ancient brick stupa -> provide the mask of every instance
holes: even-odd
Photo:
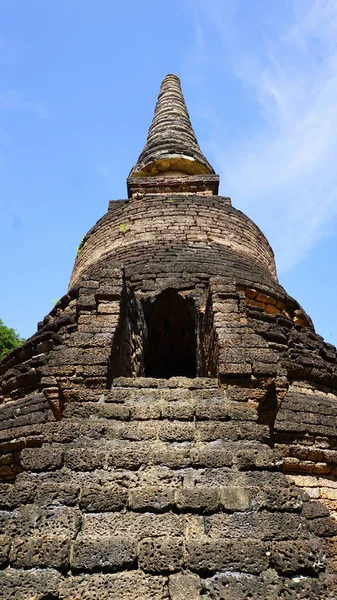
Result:
[[[316,334],[309,317],[278,283],[272,249],[256,225],[232,206],[229,198],[218,196],[218,178],[201,151],[193,131],[177,77],[169,74],[163,81],[147,142],[127,181],[128,199],[110,202],[108,211],[88,233],[79,249],[68,292],[38,326],[38,332],[1,361],[1,505],[0,596],[2,600],[245,600],[336,599],[337,474],[337,351]]]

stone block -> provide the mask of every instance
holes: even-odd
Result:
[[[329,515],[329,511],[325,505],[321,502],[315,501],[311,501],[309,502],[305,502],[303,503],[303,507],[302,514],[308,519],[312,519],[320,517],[328,517]]]
[[[241,600],[253,599],[256,600],[279,600],[283,584],[282,579],[278,577],[274,570],[268,570],[259,576],[246,575],[243,573],[235,573],[227,572],[217,574],[203,580],[203,586],[207,600]]]
[[[302,507],[304,494],[299,489],[292,487],[286,488],[269,486],[271,485],[267,485],[256,493],[253,504],[255,508],[264,509],[271,511],[292,512],[299,512]]]
[[[190,443],[185,443],[177,444],[179,443],[166,444],[163,442],[155,445],[152,450],[151,457],[154,464],[161,465],[171,468],[183,468],[189,466],[191,463],[191,458]]]
[[[160,412],[161,417],[166,419],[187,420],[193,420],[194,414],[194,403],[188,402],[178,401],[180,402],[161,402],[158,408]]]
[[[228,467],[232,466],[234,458],[232,447],[234,445],[224,444],[219,441],[215,441],[207,444],[197,444],[191,448],[191,459],[196,466],[203,467],[212,467],[216,468],[225,466]]]
[[[130,538],[113,536],[115,537],[102,537],[99,539],[94,539],[83,537],[78,538],[72,545],[71,559],[70,563],[73,570],[78,571],[86,571],[90,572],[98,569],[115,571],[130,568],[136,560],[137,554],[137,545],[134,539]]]
[[[123,432],[122,430],[120,436],[123,439],[134,441],[144,441],[156,439],[159,437],[161,429],[162,423],[157,420],[153,421],[148,420],[148,421],[143,420],[141,421],[132,421],[126,424]]]
[[[196,419],[201,420],[214,420],[219,419],[221,420],[228,419],[228,403],[224,400],[215,402],[210,400],[196,402],[195,413]]]
[[[264,442],[270,438],[269,429],[268,427],[251,422],[233,421],[226,422],[212,421],[206,422],[197,422],[197,438],[203,441],[228,440],[236,441],[239,440],[248,440]]]
[[[137,470],[140,466],[149,463],[149,448],[146,443],[134,442],[125,443],[114,446],[114,450],[108,453],[108,466],[110,467]]]
[[[206,422],[197,422],[197,438],[201,441],[206,442],[210,442],[218,440],[227,441],[232,441],[237,440],[240,436],[240,428],[237,423],[228,422],[224,422],[211,420]]]
[[[321,498],[325,500],[337,500],[337,490],[336,488],[326,487],[320,486],[319,490],[320,498]]]
[[[221,571],[237,571],[254,574],[259,574],[267,568],[269,561],[265,547],[261,542],[249,540],[242,541],[234,540],[225,540],[221,539],[205,539],[201,541],[194,541],[188,544],[187,549],[187,564],[193,571],[202,572],[208,571],[212,572]]]
[[[120,308],[119,303],[119,301],[113,300],[112,301],[106,300],[100,300],[98,304],[97,309],[98,314],[104,314],[119,315]]]
[[[239,511],[246,511],[251,509],[253,502],[252,498],[248,492],[248,490],[242,487],[235,486],[221,487],[220,496],[220,503],[222,508],[226,511],[234,512]]]
[[[27,505],[14,510],[8,519],[5,528],[8,535],[23,538],[27,538],[30,536],[40,537],[47,536],[54,537],[75,537],[79,530],[81,516],[79,510],[75,508],[54,505],[56,506],[41,507],[33,505]]]
[[[10,553],[10,563],[17,568],[53,568],[63,570],[67,569],[69,565],[70,543],[69,537],[65,536],[49,536],[37,537],[33,536],[28,538],[16,538],[12,545]]]
[[[278,452],[272,449],[267,445],[251,441],[253,442],[238,442],[235,448],[235,456],[234,461],[238,468],[245,470],[257,468],[267,468],[274,467],[281,464],[280,456]]]
[[[195,434],[195,424],[192,422],[181,423],[181,422],[161,421],[158,425],[158,434],[160,439],[164,441],[175,442],[181,442],[190,441],[194,440]]]
[[[65,483],[42,483],[38,488],[37,492],[36,503],[41,506],[47,506],[57,504],[57,505],[61,504],[69,506],[73,506],[76,502],[79,494],[79,486],[73,484]]]
[[[60,468],[62,465],[63,457],[63,453],[62,449],[58,447],[46,445],[40,448],[27,448],[22,450],[21,455],[21,464],[24,470],[31,471],[37,471],[52,470]]]
[[[33,483],[26,481],[28,482],[17,483],[1,484],[0,495],[0,509],[10,509],[14,508],[23,504],[27,504],[33,501],[35,493],[36,487]]]
[[[11,523],[11,513],[7,511],[0,511],[0,534],[4,534],[2,533],[8,532],[8,529]]]
[[[228,405],[228,416],[231,420],[236,421],[257,421],[258,417],[255,405],[255,400],[258,401],[260,390],[251,390],[249,394],[248,400],[251,401],[251,404],[241,404],[241,397],[239,401],[231,401]],[[254,396],[254,391],[258,397],[256,399]],[[262,427],[261,425],[258,427]],[[242,392],[242,390],[239,391]]]
[[[129,512],[121,513],[117,513],[93,514],[87,514],[83,515],[82,531],[83,537],[96,539],[103,537],[119,537],[134,538],[139,541],[145,538],[166,536],[171,537],[184,535],[185,525],[181,517],[171,512],[166,512],[165,514],[141,513],[133,513]]]
[[[65,451],[64,460],[64,465],[68,468],[75,471],[91,471],[99,468],[103,468],[104,464],[106,460],[107,453],[99,449],[93,448],[74,448]]]
[[[195,574],[184,572],[170,575],[169,580],[169,590],[170,600],[200,600],[201,585],[200,578]]]
[[[174,504],[174,500],[175,492],[174,488],[168,486],[160,488],[156,486],[144,486],[129,490],[129,507],[133,510],[139,511],[140,510],[152,510],[159,511],[165,508],[167,509]]]
[[[88,512],[107,512],[119,510],[126,504],[127,498],[127,491],[121,486],[113,485],[115,486],[101,485],[85,485],[82,490],[80,500],[80,507]]]
[[[250,375],[252,372],[252,365],[248,363],[239,363],[241,364],[228,363],[221,361],[219,365],[219,376],[234,375]]]
[[[124,421],[128,421],[130,417],[130,411],[129,407],[124,405],[118,404],[107,403],[106,405],[104,404],[97,405],[96,411],[97,417],[102,418],[112,419],[116,419]]]
[[[283,575],[289,575],[298,572],[304,572],[308,574],[316,575],[325,568],[325,557],[324,550],[319,540],[303,540],[287,542],[287,541],[272,543],[270,547],[270,563],[271,567],[275,568],[277,572]]]
[[[129,407],[131,420],[146,420],[159,419],[162,415],[164,419],[165,418],[171,418],[163,412],[161,405],[157,404],[152,404],[134,404]]]
[[[320,517],[310,521],[309,528],[312,533],[317,536],[325,538],[326,537],[333,537],[337,535],[337,521],[331,517]]]
[[[143,539],[139,546],[139,565],[145,572],[156,573],[174,572],[182,568],[184,561],[184,547],[183,538],[174,537],[170,538],[164,537],[149,538]]]
[[[166,577],[146,575],[140,572],[134,571],[128,571],[123,573],[109,574],[100,574],[84,575],[73,577],[68,577],[61,582],[59,588],[59,596],[60,600],[87,600],[95,598],[102,600],[169,600]],[[27,597],[22,600],[28,600]]]
[[[208,537],[216,539],[222,538],[229,539],[244,539],[248,537],[252,539],[261,540],[282,540],[302,538],[309,534],[306,530],[306,525],[298,514],[270,512],[266,511],[256,512],[250,511],[248,512],[235,512],[231,514],[219,513],[205,517],[205,526]]]
[[[48,594],[50,598],[58,598],[58,588],[61,580],[61,576],[56,570],[47,568],[45,569],[35,569],[26,571],[21,569],[8,568],[0,571],[0,582],[1,598],[4,600],[33,600],[31,599],[42,600]]]
[[[214,512],[220,507],[220,492],[218,488],[204,487],[198,486],[196,487],[184,487],[177,490],[175,496],[176,507],[180,510],[193,512],[197,510],[202,513],[207,512]]]

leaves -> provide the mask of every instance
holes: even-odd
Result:
[[[77,247],[76,252],[76,256],[78,256],[81,250],[84,243],[84,237],[82,237],[78,246]]]
[[[26,340],[20,337],[17,332],[13,329],[6,326],[0,318],[0,359],[6,354],[10,351],[19,346]]]
[[[123,223],[118,226],[119,231],[124,235],[130,230],[130,228],[127,224]]]

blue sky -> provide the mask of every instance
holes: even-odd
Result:
[[[26,337],[35,332],[36,325],[66,291],[76,251],[82,236],[106,211],[109,200],[126,197],[125,179],[143,147],[162,78],[172,71],[180,76],[187,105],[202,150],[221,177],[221,193],[232,197],[233,205],[246,213],[262,228],[274,249],[281,283],[312,317],[317,331],[328,341],[337,345],[336,295],[337,189],[337,4],[335,0],[174,0],[168,3],[100,0],[0,0],[0,154],[1,274],[0,319]]]

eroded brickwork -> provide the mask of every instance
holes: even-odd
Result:
[[[150,249],[147,255],[151,257],[151,246],[154,246],[153,253],[157,248],[159,239],[168,252],[180,244],[184,247],[188,246],[203,245],[207,248],[217,245],[231,250],[249,260],[255,262],[276,278],[276,273],[273,253],[266,239],[254,223],[239,211],[232,208],[229,199],[216,196],[211,197],[177,194],[169,194],[146,195],[128,200],[110,202],[108,213],[91,229],[85,237],[76,261],[69,288],[74,286],[78,280],[88,267],[111,255],[116,262],[121,256],[124,262],[129,257],[132,262],[142,250]]]
[[[69,291],[39,325],[37,333],[0,362],[0,541],[0,600],[228,600],[337,600],[337,430],[337,350],[316,334],[310,318],[278,283],[272,250],[260,230],[225,198],[217,196],[217,179],[210,166],[208,175],[163,174],[173,157],[160,155],[160,175],[136,184],[134,176],[129,179],[130,199],[111,203],[108,212],[86,236],[75,262]],[[144,154],[153,158],[160,149],[161,130]],[[198,164],[209,165],[196,146],[190,158]],[[179,156],[181,169],[188,158]]]
[[[326,574],[333,567],[332,548],[337,528],[327,509],[299,486],[291,484],[280,471],[283,455],[271,447],[269,427],[258,423],[258,416],[253,404],[231,399],[216,379],[174,379],[127,378],[115,380],[112,390],[79,391],[65,407],[62,421],[44,427],[39,446],[21,450],[20,471],[15,483],[3,484],[1,498],[3,530],[3,566],[10,564],[0,574],[3,597],[30,598],[29,593],[43,599],[47,591],[52,597],[66,599],[99,598],[247,598],[250,594],[258,598],[332,598],[332,579]]]
[[[161,248],[146,261],[125,262],[124,272],[107,260],[87,270],[86,275],[41,323],[37,334],[2,362],[2,485],[1,502],[3,526],[2,586],[4,598],[43,598],[47,591],[56,599],[100,598],[249,598],[334,598],[337,486],[335,479],[336,350],[316,335],[305,313],[264,270],[255,269],[233,253],[221,253],[221,248],[186,248],[182,260],[177,247],[169,254]],[[143,302],[152,300],[173,283],[183,296],[194,300],[199,344],[198,372],[203,378],[141,379],[145,333]],[[300,310],[304,325],[295,321]],[[118,351],[126,362],[118,364]],[[116,379],[125,368],[127,377]],[[249,302],[253,292],[258,300]]]

